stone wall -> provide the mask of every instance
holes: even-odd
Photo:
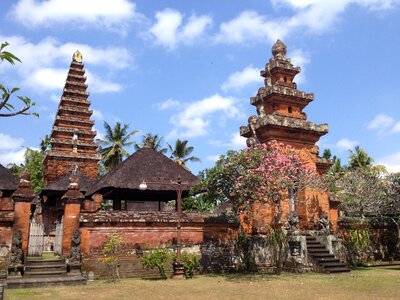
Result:
[[[176,213],[156,212],[110,211],[99,211],[92,213],[81,213],[80,220],[80,225],[82,238],[81,247],[82,253],[95,256],[100,254],[108,235],[117,233],[122,235],[127,248],[134,250],[139,246],[144,249],[151,248],[158,246],[167,246],[176,244],[177,228],[177,217]],[[181,221],[181,242],[183,246],[187,246],[200,245],[209,242],[224,243],[236,236],[239,224],[236,220],[230,220],[223,216],[215,216],[207,214],[189,213],[183,213]]]

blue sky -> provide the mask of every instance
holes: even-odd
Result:
[[[194,173],[213,165],[217,157],[230,149],[240,149],[245,143],[239,135],[239,126],[247,124],[247,118],[256,113],[249,100],[263,84],[259,72],[271,56],[270,48],[278,37],[284,41],[294,64],[302,67],[302,74],[296,78],[299,89],[315,93],[315,100],[305,109],[310,121],[329,124],[329,132],[319,143],[320,149],[330,148],[332,153],[347,161],[348,150],[359,144],[380,164],[386,165],[390,171],[400,171],[400,81],[397,76],[400,69],[400,1],[394,0],[230,0],[208,1],[49,0],[45,1],[31,0],[9,1],[0,0],[0,41],[7,41],[11,44],[8,48],[24,62],[14,67],[0,62],[0,82],[9,87],[21,87],[21,95],[27,95],[36,101],[40,118],[22,116],[0,119],[0,163],[22,162],[24,147],[37,147],[41,138],[50,132],[73,52],[78,49],[82,52],[89,83],[90,98],[96,122],[95,128],[101,137],[103,130],[103,121],[129,123],[131,129],[141,130],[133,140],[139,141],[142,134],[150,132],[158,134],[171,144],[178,138],[187,139],[203,162],[188,164]]]

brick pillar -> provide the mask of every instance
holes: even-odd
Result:
[[[14,236],[20,229],[22,233],[22,251],[27,254],[29,234],[31,205],[34,195],[31,189],[29,178],[30,179],[29,173],[26,169],[21,176],[18,189],[14,193],[12,197],[15,204],[14,207],[14,214],[13,234]]]
[[[69,256],[70,252],[72,236],[75,229],[79,228],[79,221],[81,206],[82,201],[84,200],[84,196],[79,190],[77,171],[77,167],[71,174],[69,187],[66,193],[61,197],[64,202],[64,210],[62,246],[62,254],[64,257]]]

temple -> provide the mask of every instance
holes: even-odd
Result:
[[[70,172],[74,166],[78,166],[84,177],[94,180],[98,177],[98,165],[100,157],[97,153],[97,146],[94,140],[96,133],[93,129],[94,121],[90,119],[93,111],[88,109],[91,103],[88,99],[89,94],[86,90],[87,88],[85,72],[81,54],[78,50],[74,55],[70,66],[66,81],[56,115],[50,138],[51,147],[46,152],[46,156],[44,162],[44,171],[45,185],[55,181]]]
[[[31,192],[28,173],[24,173],[19,180],[0,164],[0,241],[4,249],[11,250],[9,273],[17,277],[26,270],[30,270],[29,261],[24,262],[24,256],[40,256],[43,251],[51,251],[60,257],[58,269],[51,274],[66,275],[65,258],[69,261],[68,270],[82,267],[101,273],[105,268],[98,260],[108,236],[118,233],[123,237],[127,264],[120,264],[125,277],[144,273],[139,259],[145,249],[162,245],[176,249],[182,246],[202,256],[201,264],[204,271],[220,271],[237,269],[239,257],[237,246],[240,224],[240,219],[223,206],[214,213],[180,212],[178,199],[189,196],[189,190],[198,182],[198,178],[180,164],[145,145],[104,176],[98,178],[100,157],[94,140],[96,133],[93,129],[92,110],[90,110],[84,66],[81,53],[77,51],[73,56],[50,136],[50,146],[45,150],[44,167],[44,187],[36,196]],[[303,111],[314,98],[313,94],[299,91],[294,80],[301,68],[293,66],[286,54],[286,47],[279,39],[272,49],[273,56],[260,74],[265,78],[265,84],[249,102],[256,107],[257,115],[249,117],[248,125],[240,127],[240,134],[247,139],[248,146],[275,140],[291,145],[298,151],[304,163],[323,174],[332,162],[319,158],[317,141],[329,131],[326,124],[318,125],[309,121]],[[302,230],[312,230],[316,220],[323,219],[326,236],[330,235],[329,220],[336,228],[337,220],[337,203],[330,199],[328,193],[307,189],[297,196],[296,210]],[[265,243],[266,227],[270,225],[274,207],[257,207],[248,232],[253,240],[253,254],[264,259],[256,262],[258,266],[271,267],[271,249]],[[292,241],[303,248],[300,256],[295,250],[287,267],[297,271],[299,265],[309,269],[306,252],[306,236],[301,236]],[[286,204],[282,220],[287,218],[290,209]],[[324,237],[323,242],[332,245],[332,241]]]
[[[272,47],[272,57],[260,73],[264,80],[265,86],[259,89],[256,96],[250,99],[250,103],[256,107],[257,115],[249,116],[248,125],[240,128],[240,135],[247,138],[246,142],[248,146],[258,143],[267,143],[274,140],[293,146],[299,153],[304,163],[314,168],[322,175],[331,165],[331,161],[318,157],[319,149],[316,144],[321,137],[328,133],[328,124],[318,125],[307,120],[307,114],[303,111],[314,98],[314,94],[301,91],[297,89],[297,85],[294,80],[296,75],[300,73],[300,67],[293,66],[290,59],[286,57],[287,47],[282,41],[278,40]],[[297,211],[302,227],[307,228],[312,221],[316,219],[324,212],[328,214],[335,228],[337,224],[337,203],[329,200],[329,195],[308,189],[298,196]],[[264,222],[271,223],[270,218],[265,219],[260,213],[259,217]],[[286,216],[290,209],[286,206],[284,211]],[[264,214],[272,214],[264,211]]]

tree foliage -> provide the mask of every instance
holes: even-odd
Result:
[[[123,239],[121,235],[119,234],[112,234],[108,236],[107,235],[107,240],[103,247],[103,253],[104,257],[100,258],[100,262],[101,261],[107,264],[111,272],[113,281],[114,280],[120,280],[119,266],[120,264],[120,256],[121,246],[123,243]]]
[[[27,148],[24,155],[24,163],[19,165],[15,164],[9,164],[8,167],[13,174],[19,177],[26,168],[30,175],[30,182],[32,190],[35,193],[39,192],[43,188],[44,180],[44,172],[43,161],[44,157],[43,152]]]
[[[28,111],[36,104],[30,98],[23,96],[16,96],[24,105],[20,108],[15,108],[13,104],[10,103],[11,98],[14,94],[20,90],[19,88],[15,87],[11,89],[6,87],[0,83],[1,98],[0,99],[0,117],[10,117],[20,115],[33,115],[39,117],[38,113]],[[0,57],[1,61],[6,61],[13,65],[17,62],[21,62],[21,60],[13,54],[9,52],[4,50],[10,44],[6,42],[1,44],[0,49]]]
[[[163,147],[163,137],[158,136],[158,134],[146,133],[148,134],[143,135],[142,138],[142,143],[138,144],[139,143],[135,143],[135,149],[137,150],[142,148],[145,146],[149,147],[157,152],[165,154],[168,150],[166,150],[168,149]]]
[[[158,247],[151,250],[143,255],[140,260],[144,268],[149,269],[158,269],[159,272],[162,279],[167,279],[165,268],[166,268],[165,265],[167,261],[171,258],[169,251],[165,248]]]
[[[188,142],[187,140],[183,140],[177,139],[173,148],[169,143],[168,145],[169,149],[171,152],[171,158],[175,160],[178,164],[183,165],[187,165],[185,164],[189,161],[194,162],[200,162],[199,158],[195,156],[191,156],[191,154],[194,150],[194,147],[190,146],[188,146]]]
[[[135,130],[128,132],[129,125],[127,124],[122,125],[118,121],[113,128],[106,122],[104,122],[104,127],[106,131],[105,139],[98,139],[97,141],[100,145],[101,162],[102,162],[107,170],[111,170],[121,163],[123,159],[129,155],[125,148],[135,143],[129,141],[132,136],[139,131]]]
[[[277,209],[274,222],[281,223],[282,207],[282,201],[288,198],[288,191],[291,190],[296,193],[308,187],[313,188],[322,186],[322,182],[321,177],[317,174],[315,169],[304,164],[297,151],[290,146],[274,141],[267,144],[259,144],[238,152],[231,151],[217,161],[216,166],[207,172],[207,177],[203,182],[203,188],[207,189],[209,194],[220,201],[231,200],[235,210],[243,210],[251,213],[255,202],[262,202],[274,205]]]

